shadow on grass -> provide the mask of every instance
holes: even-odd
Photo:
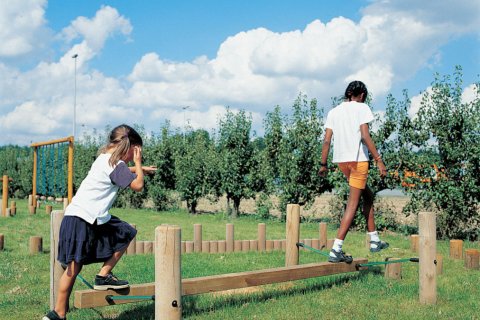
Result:
[[[340,276],[336,275],[324,280],[320,283],[304,284],[289,288],[269,288],[257,292],[251,293],[234,294],[222,296],[211,296],[212,302],[207,304],[197,303],[199,298],[196,296],[185,297],[182,302],[182,317],[187,317],[222,309],[232,306],[239,306],[247,303],[256,302],[265,302],[269,300],[296,295],[302,295],[307,293],[316,292],[329,289],[335,286],[344,285],[352,281],[357,281],[371,274],[377,275],[384,273],[380,267],[372,267],[354,274],[344,275]],[[116,319],[120,320],[137,319],[154,319],[155,305],[153,303],[139,306],[133,309],[122,312]]]

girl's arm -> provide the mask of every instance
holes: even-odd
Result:
[[[382,177],[386,176],[386,167],[380,155],[377,150],[375,145],[369,133],[369,128],[368,124],[361,124],[360,127],[361,135],[363,143],[366,145],[369,151],[372,155],[379,169],[380,173]]]
[[[142,191],[144,184],[144,174],[142,168],[142,151],[141,147],[135,145],[134,150],[133,160],[135,164],[134,171],[131,171],[136,173],[137,177],[131,182],[130,187],[132,190],[137,191],[137,192]]]
[[[331,143],[331,140],[333,133],[332,129],[328,128],[326,128],[326,130],[323,144],[322,149],[322,153],[321,166],[319,170],[319,175],[321,176],[325,176],[325,175],[328,170],[327,161]]]

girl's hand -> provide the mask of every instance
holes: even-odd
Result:
[[[385,165],[381,159],[377,161],[377,165],[380,173],[380,175],[383,179],[387,174],[387,170]]]
[[[141,166],[142,160],[142,148],[139,146],[134,146],[134,149],[133,160],[136,165],[140,164]]]
[[[142,169],[145,175],[146,174],[154,174],[156,172],[157,168],[156,166],[143,166]]]

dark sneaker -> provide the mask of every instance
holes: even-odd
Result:
[[[124,280],[119,280],[116,276],[111,273],[109,273],[106,277],[98,275],[95,276],[95,280],[94,289],[97,290],[102,290],[102,291],[110,289],[116,290],[120,289],[124,289],[129,287],[129,285],[128,281]]]
[[[371,245],[370,248],[370,252],[378,252],[389,247],[389,243],[382,241],[370,241],[370,245],[375,244],[376,246],[376,248],[373,248]]]
[[[51,310],[41,319],[44,320],[66,320],[66,317],[62,318],[57,314],[55,310]]]
[[[352,256],[346,255],[345,256],[345,252],[342,251],[338,252],[332,249],[330,252],[329,258],[328,261],[334,263],[345,262],[349,264],[352,263],[353,259]],[[335,256],[333,258],[332,254],[332,252]]]

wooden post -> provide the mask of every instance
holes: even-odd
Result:
[[[450,240],[450,258],[453,259],[463,259],[463,240]]]
[[[320,248],[318,249],[322,249],[326,247],[327,245],[327,223],[323,222],[319,223],[319,239],[320,243],[319,244]]]
[[[2,191],[2,215],[3,217],[7,217],[8,198],[8,177],[7,175],[3,175],[3,181],[2,186],[3,184]]]
[[[218,251],[218,241],[210,241],[210,253],[217,253]]]
[[[297,245],[299,241],[300,221],[300,206],[297,204],[287,204],[287,210],[286,233],[286,244],[285,265],[286,267],[296,265],[298,265],[299,259],[299,251]]]
[[[52,205],[46,205],[45,210],[46,208],[46,214],[50,215],[52,211],[53,208]]]
[[[266,224],[264,223],[259,223],[258,226],[258,251],[263,252],[265,251],[266,247]]]
[[[258,251],[258,240],[249,240],[250,242],[250,251]]]
[[[250,251],[250,240],[242,240],[242,250],[243,252],[247,252]]]
[[[136,248],[135,250],[136,254],[144,254],[144,241],[137,241],[136,244]]]
[[[234,240],[234,252],[241,252],[242,250],[242,240]]]
[[[230,223],[229,223],[227,224],[226,225],[226,252],[229,253],[234,251],[234,225]]]
[[[32,200],[31,205],[33,208],[32,210],[29,206],[30,214],[35,214],[35,209],[37,204],[36,193],[36,188],[37,182],[36,184],[37,169],[38,151],[38,147],[34,147],[33,150],[33,164],[32,183]],[[30,206],[30,201],[29,204]]]
[[[327,250],[331,250],[333,248],[334,240],[335,239],[327,239],[326,248]]]
[[[30,254],[37,254],[43,252],[43,240],[41,236],[31,236],[30,239],[30,247],[29,245],[30,250]]]
[[[4,235],[2,234],[0,234],[0,251],[3,251],[4,249]]]
[[[370,248],[370,240],[371,242],[370,237],[370,236],[367,232],[365,240],[365,246],[368,251]]]
[[[312,239],[312,247],[315,249],[320,249],[320,243],[319,239]]]
[[[439,254],[436,254],[436,270],[437,276],[443,274],[443,256]]]
[[[51,212],[50,235],[50,309],[54,309],[57,298],[60,279],[64,271],[60,263],[57,259],[58,255],[58,248],[60,227],[64,216],[64,211],[59,210],[55,210]]]
[[[266,250],[267,252],[271,252],[273,249],[273,240],[266,240]]]
[[[210,253],[210,241],[202,241],[201,248],[201,252],[204,253]],[[195,247],[196,249],[196,244]]]
[[[479,250],[475,249],[466,249],[465,252],[465,268],[469,269],[473,269],[478,270],[479,268],[479,256],[480,258]]]
[[[181,244],[181,254],[187,253],[186,252],[186,241],[182,241]]]
[[[401,279],[402,277],[402,270],[401,263],[393,263],[385,265],[385,278],[392,279]],[[388,261],[394,260],[398,260],[398,258],[389,258]]]
[[[181,281],[181,230],[179,226],[165,225],[160,225],[155,230],[155,320],[166,319],[181,319],[182,314],[181,297],[182,292]]]
[[[436,304],[437,298],[436,269],[435,261],[436,259],[436,217],[434,213],[428,212],[420,212],[418,216],[420,238],[419,241],[419,299],[421,304]]]
[[[413,234],[410,237],[411,247],[411,251],[415,253],[418,253],[419,251],[419,235]]]
[[[218,243],[218,253],[225,253],[226,251],[226,241],[224,240],[219,240]]]
[[[10,210],[10,214],[11,216],[15,216],[16,214],[16,203],[15,201],[11,201]]]
[[[192,241],[186,241],[186,253],[190,253],[194,252],[194,242]]]
[[[147,254],[152,254],[153,252],[153,241],[145,241],[144,244],[144,253]]]
[[[194,224],[194,252],[198,253],[201,252],[202,252],[202,225],[200,224]]]
[[[133,240],[132,240],[127,248],[126,253],[128,255],[134,255],[136,252],[136,235]],[[135,224],[131,224],[132,227],[136,229],[136,225]]]

